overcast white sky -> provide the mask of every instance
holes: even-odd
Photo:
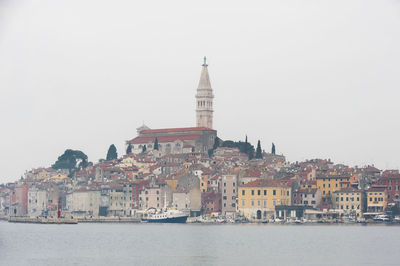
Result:
[[[254,145],[259,138],[265,150],[270,150],[271,142],[276,144],[278,153],[282,153],[291,161],[313,158],[331,158],[334,162],[355,165],[374,164],[381,168],[400,168],[400,0],[356,0],[192,1],[90,1],[80,0],[58,1],[30,1],[0,0],[0,183],[16,180],[26,170],[41,166],[49,166],[68,148],[83,150],[92,162],[105,157],[109,145],[114,143],[121,155],[124,151],[124,142],[136,136],[136,128],[144,122],[151,128],[195,126],[195,95],[204,54],[208,57],[211,80],[215,95],[214,127],[222,139],[243,139],[246,134]]]

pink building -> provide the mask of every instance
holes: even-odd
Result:
[[[24,216],[27,214],[28,202],[28,191],[29,187],[28,183],[23,185],[17,185],[11,193],[10,200],[10,207],[11,211],[10,212],[10,216]]]

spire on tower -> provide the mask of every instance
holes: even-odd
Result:
[[[208,71],[208,65],[206,63],[206,58],[204,55],[204,64],[201,66],[203,66],[199,83],[198,88],[199,89],[211,89],[211,85],[209,76]]]
[[[199,84],[197,89],[196,98],[196,111],[197,127],[213,128],[213,100],[214,96],[210,81],[208,70],[208,66],[207,64],[206,57],[204,57],[204,62],[202,66],[202,69]]]

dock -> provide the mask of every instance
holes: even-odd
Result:
[[[20,217],[9,217],[8,222],[17,223],[26,223],[45,224],[77,224],[78,222],[78,220],[76,219],[59,218],[40,218]]]

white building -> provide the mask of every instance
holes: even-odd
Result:
[[[36,217],[40,216],[45,213],[47,209],[48,193],[46,190],[37,188],[38,187],[30,187],[28,191],[28,214],[26,214],[30,217]]]
[[[74,193],[67,194],[66,199],[66,209],[70,212],[72,216],[78,216],[82,217],[89,216],[97,217],[99,213],[101,190],[90,190],[82,189],[72,192]]]

